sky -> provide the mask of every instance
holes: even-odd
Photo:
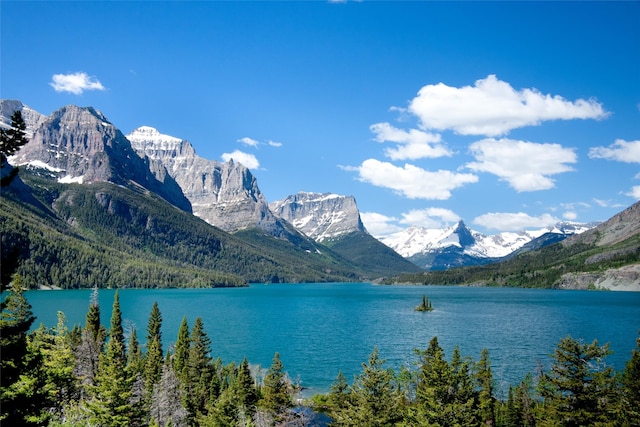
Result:
[[[265,198],[271,202],[302,191],[354,196],[367,230],[377,238],[412,226],[443,228],[462,220],[471,228],[486,234],[537,229],[562,221],[604,221],[640,199],[640,2],[582,2],[280,1],[195,2],[117,1],[36,2],[0,1],[0,98],[17,100],[46,115],[68,104],[96,107],[125,134],[143,125],[191,142],[199,156],[220,162],[233,158],[251,169]]]

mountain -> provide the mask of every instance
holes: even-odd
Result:
[[[416,272],[422,270],[370,235],[366,230],[361,220],[354,196],[346,196],[329,193],[322,193],[299,192],[282,200],[270,203],[270,207],[275,214],[284,219],[305,235],[326,246],[364,270],[383,277],[398,274],[393,272]]]
[[[405,275],[399,276],[390,281],[399,283],[446,284],[462,284],[573,289],[603,289],[640,291],[640,201],[606,221],[581,233],[572,235],[559,242],[515,254],[501,261],[487,265],[455,268],[445,271],[432,271],[417,275]],[[540,237],[548,236],[553,233],[548,233]]]
[[[268,204],[260,190],[256,179],[245,166],[232,160],[225,163],[205,159],[197,155],[192,145],[186,140],[162,134],[155,128],[143,126],[136,129],[127,136],[133,147],[140,155],[158,161],[164,165],[168,172],[176,181],[191,203],[194,214],[211,224],[229,232],[235,232],[249,228],[256,227],[275,237],[290,237],[291,230],[270,211]]]
[[[0,100],[0,127],[6,128],[10,127],[11,121],[11,116],[15,111],[20,110],[26,125],[26,137],[31,138],[35,130],[46,118],[46,116],[38,112],[23,104],[18,100]]]
[[[27,110],[28,126],[32,131],[31,140],[9,159],[13,165],[29,165],[48,168],[49,172],[62,182],[92,183],[105,181],[129,187],[140,187],[157,194],[184,211],[191,212],[191,205],[176,182],[166,171],[162,165],[149,159],[138,156],[125,136],[98,111],[90,107],[66,106],[56,111],[45,119]],[[4,117],[13,108],[25,108],[21,103],[2,100],[0,104]]]
[[[354,196],[344,196],[328,193],[322,194],[318,193],[300,192],[285,199],[269,203],[269,207],[275,214],[291,223],[295,228],[317,241],[322,242],[328,239],[334,239],[345,234],[357,231],[366,232],[360,217]]]
[[[543,246],[563,239],[571,235],[583,232],[595,224],[559,223],[554,226],[535,231],[524,231],[519,233],[505,232],[488,236],[468,228],[462,220],[453,226],[442,229],[430,229],[413,226],[399,232],[380,238],[381,241],[418,266],[430,270],[441,270],[455,267],[473,265],[481,265],[494,262],[517,252]]]

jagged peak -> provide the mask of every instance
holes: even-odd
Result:
[[[161,148],[167,148],[171,146],[176,146],[182,143],[185,140],[169,135],[160,133],[156,128],[149,126],[140,126],[127,135],[127,138],[133,143],[141,143],[157,145]]]

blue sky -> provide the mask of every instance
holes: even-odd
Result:
[[[436,229],[463,220],[472,228],[488,234],[539,228],[563,219],[582,222],[607,219],[640,199],[640,2],[212,2],[57,2],[1,1],[0,97],[19,100],[45,115],[67,104],[96,107],[126,134],[143,125],[155,127],[162,133],[189,140],[200,156],[221,161],[231,156],[251,168],[266,199],[273,202],[300,191],[327,192],[355,196],[368,231],[378,236],[413,225]]]

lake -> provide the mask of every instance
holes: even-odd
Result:
[[[144,341],[148,319],[153,303],[157,301],[163,317],[162,335],[164,350],[175,341],[180,323],[185,315],[191,328],[196,317],[201,317],[212,344],[212,356],[221,358],[224,363],[239,362],[246,356],[249,362],[268,369],[275,352],[279,352],[286,371],[306,388],[305,395],[328,391],[341,369],[350,382],[376,346],[389,367],[396,370],[404,365],[411,366],[417,361],[413,349],[426,349],[432,337],[437,336],[448,360],[455,345],[459,346],[462,355],[478,360],[482,348],[488,348],[498,394],[506,397],[509,384],[519,383],[527,373],[536,373],[540,366],[550,366],[550,356],[559,340],[569,335],[589,343],[596,339],[602,344],[609,343],[615,353],[606,360],[617,369],[622,369],[635,345],[640,329],[640,293],[436,286],[378,286],[367,283],[332,283],[328,284],[302,284],[252,285],[246,288],[131,290],[120,290],[120,300],[125,328],[135,325],[140,339]],[[26,294],[37,318],[34,326],[55,326],[57,310],[65,312],[69,326],[83,325],[92,290],[71,290],[67,291],[30,291]],[[100,290],[99,299],[103,324],[108,327],[115,290]],[[434,308],[432,312],[415,312],[413,308],[421,302],[422,295],[427,295]]]

